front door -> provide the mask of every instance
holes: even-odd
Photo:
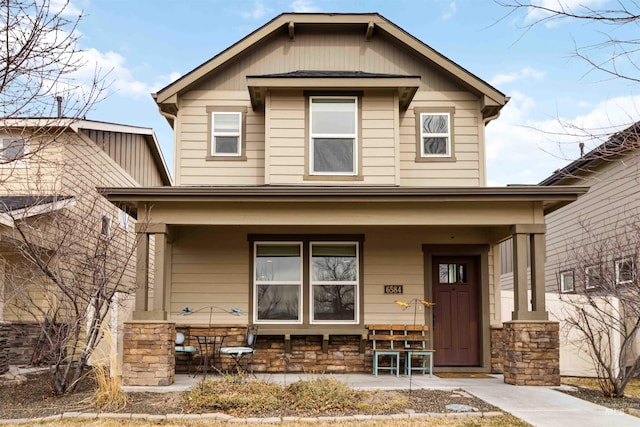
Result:
[[[479,296],[478,261],[476,257],[466,256],[447,256],[437,257],[432,258],[432,276],[434,307],[434,325],[433,332],[435,352],[434,361],[435,366],[480,366],[479,337]]]

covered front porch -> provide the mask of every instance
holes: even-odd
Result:
[[[574,200],[583,189],[523,188],[486,189],[310,188],[211,189],[109,189],[109,198],[115,203],[137,211],[139,233],[136,308],[132,322],[126,324],[123,376],[126,384],[158,381],[171,382],[175,371],[174,337],[176,325],[239,330],[252,323],[260,327],[253,367],[256,372],[371,372],[372,352],[366,326],[372,324],[425,324],[436,355],[436,371],[492,372],[504,366],[505,380],[517,383],[556,382],[557,348],[523,348],[521,335],[542,326],[543,342],[558,332],[549,322],[544,303],[544,212]],[[500,334],[491,331],[504,325],[500,315],[498,242],[513,237],[516,284],[515,310]],[[337,260],[350,268],[345,277],[318,278],[317,261]],[[535,377],[516,352],[542,351],[543,366],[536,366]],[[179,315],[187,307],[196,310],[212,306],[238,310],[240,317],[203,310],[187,318]],[[410,305],[419,300],[436,302],[433,310]],[[140,352],[148,350],[151,365],[140,366]],[[235,342],[242,342],[242,334],[225,333]],[[147,339],[151,329],[159,333],[157,338]],[[529,282],[533,298],[527,298]],[[153,377],[144,371],[155,370]]]

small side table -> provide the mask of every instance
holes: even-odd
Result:
[[[205,376],[206,377],[210,367],[215,368],[216,359],[219,361],[219,355],[218,353],[224,341],[225,335],[195,335],[196,340],[197,340],[201,357],[201,361],[200,365]]]

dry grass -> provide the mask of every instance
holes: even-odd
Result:
[[[562,383],[564,384],[596,390],[600,390],[598,382],[595,378],[571,377],[562,377]],[[640,398],[640,379],[631,379],[625,389],[625,396],[630,397],[636,398]]]
[[[463,419],[441,418],[395,420],[377,420],[352,422],[308,423],[293,422],[282,424],[288,427],[302,427],[325,426],[329,425],[337,427],[414,427],[418,426],[449,427],[530,427],[530,425],[510,415],[500,417]],[[197,427],[212,426],[216,427],[229,426],[227,422],[203,421],[167,421],[163,422],[153,421],[113,420],[108,419],[90,420],[74,420],[70,419],[38,424],[39,426],[56,427],[98,426],[103,427],[148,427],[161,425],[168,426],[192,426]],[[242,425],[253,427],[264,426],[264,423],[250,423]]]
[[[347,414],[357,411],[377,412],[384,413],[407,402],[391,399],[383,400],[378,398],[374,392],[353,391],[349,386],[334,378],[320,377],[309,380],[296,382],[285,387],[281,385],[263,381],[251,381],[241,377],[228,375],[216,380],[210,380],[201,384],[185,394],[187,405],[191,412],[222,412],[239,417],[260,415],[269,416],[274,414],[311,416],[328,413]]]
[[[116,372],[120,371],[119,360],[115,353],[112,349],[115,344],[109,329],[104,327],[103,339],[106,344],[108,357],[105,357],[106,360],[98,360],[94,363],[93,372],[96,382],[95,403],[96,407],[102,410],[116,410],[125,407],[128,402],[127,394],[122,390],[121,377],[117,375],[111,375],[111,368]]]

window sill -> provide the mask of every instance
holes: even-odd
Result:
[[[457,160],[455,156],[445,157],[426,157],[416,156],[415,161],[417,163],[441,162],[454,162]]]
[[[313,175],[305,174],[303,179],[307,181],[362,181],[364,180],[363,176],[359,175]]]
[[[207,156],[205,157],[205,161],[247,161],[247,157],[244,155],[240,155],[242,156]]]

